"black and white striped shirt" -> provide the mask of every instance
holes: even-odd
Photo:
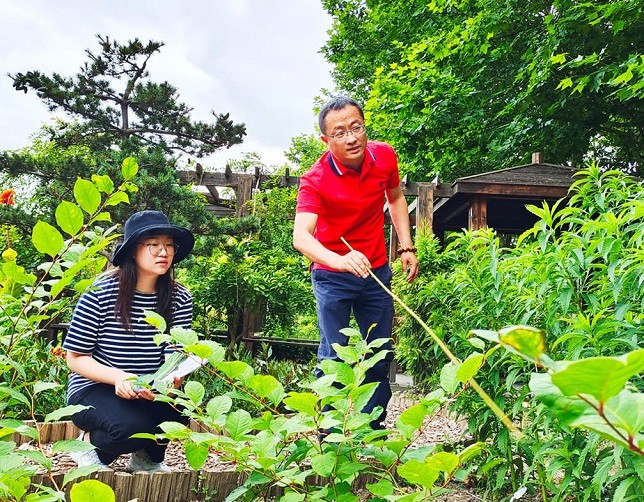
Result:
[[[139,375],[153,373],[159,368],[167,354],[171,353],[174,349],[166,343],[159,345],[155,343],[153,337],[158,333],[155,327],[143,320],[145,310],[156,310],[157,299],[156,294],[135,293],[131,310],[131,331],[127,331],[115,315],[115,307],[118,290],[118,279],[114,276],[99,279],[94,285],[92,289],[81,296],[75,308],[63,346],[65,350],[83,354],[90,354],[97,362]],[[178,284],[173,296],[173,318],[172,327],[190,328],[192,321],[192,296],[186,288]],[[97,383],[72,371],[69,378],[67,398],[82,389]]]

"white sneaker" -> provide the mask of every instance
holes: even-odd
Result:
[[[151,473],[158,472],[171,472],[171,469],[163,462],[156,463],[151,460],[148,454],[145,450],[142,449],[131,453],[128,469],[131,472],[142,471]]]
[[[69,454],[72,459],[76,463],[79,468],[89,466],[95,465],[102,469],[108,469],[108,466],[101,462],[99,458],[95,449],[87,451],[70,452]],[[80,436],[77,439],[80,441],[84,441],[85,432],[81,432]]]

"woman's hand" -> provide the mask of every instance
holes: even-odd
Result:
[[[141,397],[151,400],[154,400],[154,394],[148,389],[144,388],[135,390],[135,380],[138,376],[138,375],[121,371],[120,374],[115,377],[114,384],[116,395],[124,399],[137,399]]]
[[[107,366],[96,361],[91,354],[84,354],[67,351],[67,362],[70,369],[75,372],[93,381],[110,385],[114,385],[116,395],[124,399],[135,399],[142,398],[150,400],[155,400],[155,395],[150,389],[137,389],[135,381],[138,377],[136,374],[123,371],[117,368]]]

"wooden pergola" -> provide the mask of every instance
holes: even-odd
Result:
[[[445,231],[467,229],[471,230],[490,227],[502,234],[519,234],[533,226],[538,218],[526,209],[527,204],[540,205],[545,201],[551,204],[560,199],[567,197],[576,169],[569,167],[544,163],[541,154],[533,154],[532,163],[457,179],[450,187],[450,195],[434,200],[433,223],[432,227],[435,234],[442,239]]]
[[[411,223],[418,230],[432,231],[442,242],[447,231],[471,230],[489,227],[501,234],[519,234],[531,227],[538,218],[526,209],[527,204],[541,205],[544,201],[551,204],[560,199],[567,197],[576,169],[571,167],[545,163],[541,153],[534,153],[530,164],[523,165],[460,178],[450,184],[440,183],[437,178],[432,182],[413,182],[403,179],[401,185],[404,194],[410,198],[409,210]],[[179,182],[204,187],[209,209],[221,216],[244,216],[248,214],[248,202],[252,197],[253,189],[262,189],[270,182],[272,186],[298,186],[299,177],[289,175],[288,170],[283,176],[266,176],[257,170],[253,173],[233,173],[228,167],[224,172],[178,171]],[[219,190],[227,187],[235,192],[235,200],[232,208],[229,202],[220,199]],[[390,256],[392,260],[396,258],[397,242],[393,231],[390,241]]]
[[[534,225],[538,218],[526,209],[526,205],[531,204],[540,206],[544,201],[552,204],[558,200],[567,197],[576,169],[571,167],[544,163],[542,154],[536,152],[532,157],[532,163],[460,178],[450,184],[441,183],[436,179],[430,183],[408,182],[404,179],[401,185],[405,195],[415,197],[409,206],[411,223],[418,229],[430,230],[443,242],[447,231],[473,230],[488,227],[493,228],[500,234],[520,234]],[[395,250],[398,244],[394,236],[390,243],[390,256],[392,260],[396,258]]]

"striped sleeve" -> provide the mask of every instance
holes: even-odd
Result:
[[[172,327],[179,327],[191,330],[193,317],[193,303],[191,293],[183,286],[177,283],[177,289],[173,306],[173,316]],[[174,346],[166,344],[164,351],[166,355],[173,352],[173,351],[180,346]]]
[[[94,352],[101,328],[102,320],[105,319],[105,313],[101,301],[102,294],[101,291],[95,290],[84,293],[80,298],[74,310],[72,318],[64,341],[63,348],[70,351],[83,354],[90,354]]]

